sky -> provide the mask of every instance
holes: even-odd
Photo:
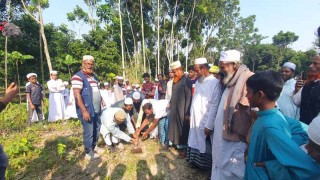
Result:
[[[282,30],[285,32],[289,31],[293,32],[299,36],[298,41],[294,42],[291,47],[296,50],[300,50],[305,51],[311,48],[316,37],[314,33],[320,25],[320,0],[240,0],[240,13],[243,18],[252,15],[256,15],[256,19],[255,26],[259,29],[259,33],[269,37],[262,42],[265,43],[272,43],[272,37]],[[88,26],[84,25],[80,27],[76,27],[74,23],[68,22],[66,14],[74,9],[78,5],[82,7],[85,7],[83,0],[50,0],[50,8],[43,10],[44,20],[45,23],[53,23],[58,26],[62,23],[67,24],[69,28],[78,33],[83,34],[87,32],[89,28]]]

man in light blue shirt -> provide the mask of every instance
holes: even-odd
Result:
[[[277,101],[277,105],[281,112],[285,115],[291,118],[295,119],[299,119],[299,109],[294,103],[292,97],[293,92],[295,89],[296,80],[294,79],[296,66],[295,64],[290,62],[285,62],[281,69],[281,74],[282,78],[285,82],[281,93],[280,96]]]

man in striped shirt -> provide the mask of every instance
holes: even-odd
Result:
[[[83,141],[85,148],[86,155],[85,158],[89,160],[93,160],[99,158],[99,155],[94,152],[95,151],[101,125],[101,118],[100,120],[101,112],[101,104],[102,100],[98,86],[98,80],[94,73],[94,57],[88,55],[84,55],[82,63],[82,69],[73,76],[71,80],[74,94],[76,102],[77,115],[81,122],[83,129]]]

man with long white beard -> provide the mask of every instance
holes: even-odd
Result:
[[[250,109],[248,100],[246,96],[247,92],[246,87],[246,80],[253,74],[246,66],[241,64],[240,57],[240,52],[236,50],[229,50],[220,52],[220,58],[219,60],[221,71],[225,76],[222,80],[223,86],[221,99],[218,107],[217,114],[215,118],[213,139],[212,152],[212,167],[211,180],[222,180],[226,179],[230,180],[237,179],[243,179],[245,170],[244,154],[246,147],[246,138],[251,124]]]

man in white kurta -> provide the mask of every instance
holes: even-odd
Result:
[[[281,69],[281,73],[282,77],[285,82],[281,93],[280,96],[277,101],[277,105],[281,112],[285,115],[291,118],[296,119],[298,120],[300,116],[300,112],[299,109],[294,103],[292,96],[295,89],[296,80],[294,78],[296,65],[295,64],[290,62],[286,62]]]
[[[66,108],[65,115],[65,119],[76,118],[74,119],[78,118],[76,111],[76,104],[74,94],[72,86],[70,90],[70,91],[68,104]]]
[[[114,92],[114,103],[115,103],[124,99],[125,99],[125,97],[122,89],[123,83],[123,77],[118,77],[117,82],[118,83],[113,86]]]
[[[112,93],[110,89],[109,88],[109,84],[110,83],[106,82],[104,84],[104,89],[101,89],[100,92],[103,102],[103,104],[106,105],[104,106],[108,108],[114,103],[112,97]]]
[[[246,97],[246,88],[245,84],[246,80],[252,73],[245,65],[241,65],[240,60],[240,52],[236,50],[230,50],[221,52],[219,61],[221,70],[225,75],[222,81],[225,86],[222,95],[218,108],[214,124],[214,128],[212,150],[212,165],[211,180],[239,180],[244,178],[245,168],[244,154],[246,147],[246,143],[238,139],[241,137],[235,132],[232,131],[232,125],[229,121],[229,117],[233,120],[240,120],[233,117],[236,107],[241,105],[244,107],[248,107],[248,101]],[[237,105],[232,108],[234,110],[231,110],[231,105]],[[245,111],[240,113],[245,114]]]
[[[50,93],[49,96],[49,111],[48,122],[53,122],[64,119],[65,117],[65,104],[63,94],[62,94],[65,88],[65,87],[61,79],[58,79],[57,71],[51,71],[50,74],[51,81],[50,79],[47,83],[47,85]]]
[[[65,107],[67,107],[68,106],[70,94],[70,90],[68,88],[69,83],[66,81],[64,81],[63,83],[65,87],[65,88],[62,93],[64,97]]]
[[[207,137],[211,135],[213,129],[214,123],[214,118],[216,114],[220,98],[220,91],[221,87],[218,79],[209,73],[209,68],[206,58],[199,58],[195,60],[194,69],[198,76],[198,80],[195,84],[195,91],[194,95],[192,99],[190,121],[190,127],[188,141],[188,146],[189,146],[187,158],[190,164],[199,168],[204,169],[211,169],[211,148],[206,149],[207,145],[211,145],[211,143],[206,141]],[[205,135],[205,128],[209,129],[211,132]]]

